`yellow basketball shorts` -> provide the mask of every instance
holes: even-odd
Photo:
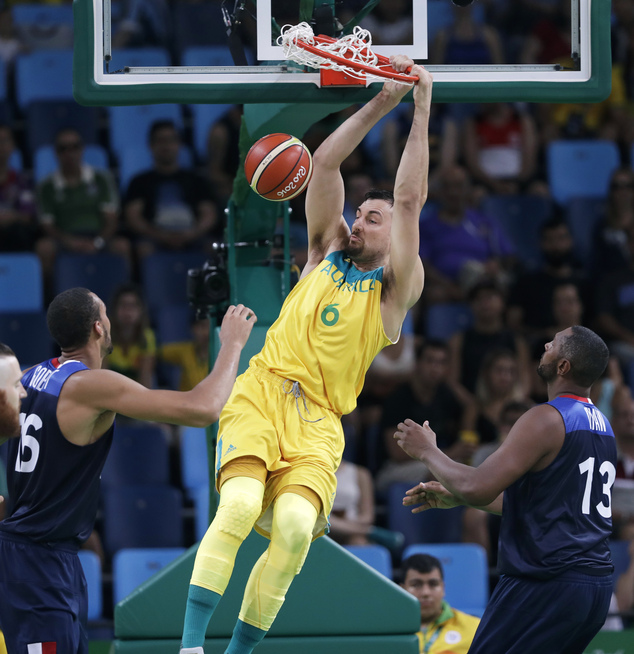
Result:
[[[216,485],[218,481],[218,473],[230,462],[244,456],[256,457],[264,461],[267,471],[262,513],[255,526],[256,530],[269,539],[272,523],[272,505],[277,496],[287,487],[297,485],[311,488],[321,499],[322,508],[313,533],[315,538],[328,532],[328,519],[336,491],[336,471],[340,464],[344,446],[344,437],[340,416],[303,396],[292,382],[258,366],[252,366],[236,380],[230,399],[220,415],[216,460]]]

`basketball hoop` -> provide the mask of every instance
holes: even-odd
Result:
[[[392,67],[388,58],[374,53],[371,49],[372,41],[370,32],[358,26],[354,28],[353,33],[337,39],[323,35],[314,35],[309,23],[303,22],[295,26],[285,24],[276,42],[283,48],[286,58],[302,65],[320,69],[336,71],[352,79],[350,83],[357,84],[366,83],[370,80],[384,81],[389,80],[408,85],[416,83],[419,78],[398,72]]]

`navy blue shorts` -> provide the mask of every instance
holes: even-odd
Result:
[[[533,651],[542,654],[582,654],[592,639],[604,624],[609,608],[612,590],[612,576],[595,576],[568,571],[551,580],[540,580],[507,576],[501,577],[487,606],[468,654],[526,654]]]
[[[27,539],[0,532],[0,626],[3,631],[9,653],[27,653],[29,644],[44,644],[41,651],[59,654],[88,654],[87,613],[87,592],[85,578],[76,550],[37,544]]]

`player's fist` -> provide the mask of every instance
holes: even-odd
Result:
[[[222,345],[234,343],[243,348],[247,341],[253,327],[257,320],[255,313],[250,309],[239,303],[237,306],[231,305],[226,312],[222,322],[219,336]]]

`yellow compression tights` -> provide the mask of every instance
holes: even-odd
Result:
[[[214,519],[200,544],[192,573],[191,584],[197,585],[222,595],[230,579],[238,549],[249,534],[261,512],[264,493],[264,484],[259,480],[248,477],[233,477],[224,482],[221,489],[219,505]]]
[[[271,535],[271,541],[268,548],[255,565],[248,580],[240,613],[240,620],[260,629],[268,631],[281,607],[293,579],[301,569],[309,549],[313,535],[313,529],[318,516],[317,510],[312,503],[300,495],[291,492],[281,493],[275,503]]]

